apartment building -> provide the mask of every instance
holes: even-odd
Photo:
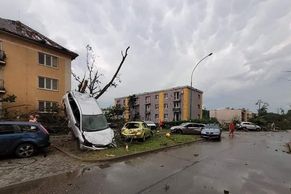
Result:
[[[71,61],[79,55],[65,48],[24,24],[18,21],[16,21],[0,18],[0,93],[2,98],[4,94],[16,95],[16,102],[3,107],[9,112],[26,113],[32,111],[46,112],[51,110],[52,106],[60,103],[65,92],[71,89]]]
[[[203,92],[199,90],[192,87],[186,86],[182,86],[168,89],[132,95],[115,99],[115,105],[120,105],[125,107],[124,118],[127,120],[147,120],[155,122],[164,121],[174,121],[194,119],[198,119],[202,117],[202,102]]]
[[[215,118],[219,121],[218,122],[222,124],[226,123],[230,123],[231,121],[236,120],[242,122],[247,121],[252,118],[253,118],[254,113],[246,109],[242,108],[243,109],[226,108],[224,109],[220,109],[210,110],[210,116],[211,118]]]

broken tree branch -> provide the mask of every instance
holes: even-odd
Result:
[[[102,94],[103,96],[103,93],[107,91],[107,89],[111,86],[119,72],[126,58],[128,53],[127,53],[130,47],[128,46],[125,52],[125,54],[124,56],[122,51],[121,50],[122,59],[117,70],[113,76],[110,82],[107,84],[105,86],[95,98],[96,99],[98,99]]]

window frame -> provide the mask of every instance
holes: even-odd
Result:
[[[54,68],[58,68],[59,66],[59,57],[58,57],[54,55],[49,54],[42,52],[38,52],[38,64],[46,67]],[[42,61],[40,60],[41,58],[40,56],[42,55],[43,57],[43,64]],[[48,61],[50,61],[50,64],[48,64]]]
[[[38,88],[40,89],[54,91],[59,91],[59,80],[54,78],[45,77],[43,76],[38,76]],[[45,80],[43,82],[43,87],[40,87],[40,79],[41,79]],[[56,88],[54,88],[54,80],[56,84]],[[48,87],[49,86],[51,87]]]
[[[57,105],[58,107],[58,102],[54,101],[39,100],[38,103],[38,111],[44,113],[53,113],[56,111],[53,111],[54,103],[56,107]],[[40,109],[40,103],[43,103],[43,110]],[[48,106],[47,108],[47,104],[51,104]]]

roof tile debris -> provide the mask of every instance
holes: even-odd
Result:
[[[25,39],[39,43],[53,48],[56,49],[60,50],[60,51],[69,55],[74,59],[79,55],[65,48],[36,31],[29,27],[19,21],[17,21],[6,19],[0,17],[0,31],[3,31],[7,33],[13,34]]]

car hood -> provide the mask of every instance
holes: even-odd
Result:
[[[205,128],[200,132],[204,133],[207,132],[212,133],[210,132],[215,133],[220,132],[220,129],[216,128]]]
[[[94,131],[90,132],[84,131],[83,134],[86,140],[91,143],[95,145],[108,145],[112,143],[113,143],[114,133],[114,132],[111,128],[107,128],[107,129],[99,131]]]

